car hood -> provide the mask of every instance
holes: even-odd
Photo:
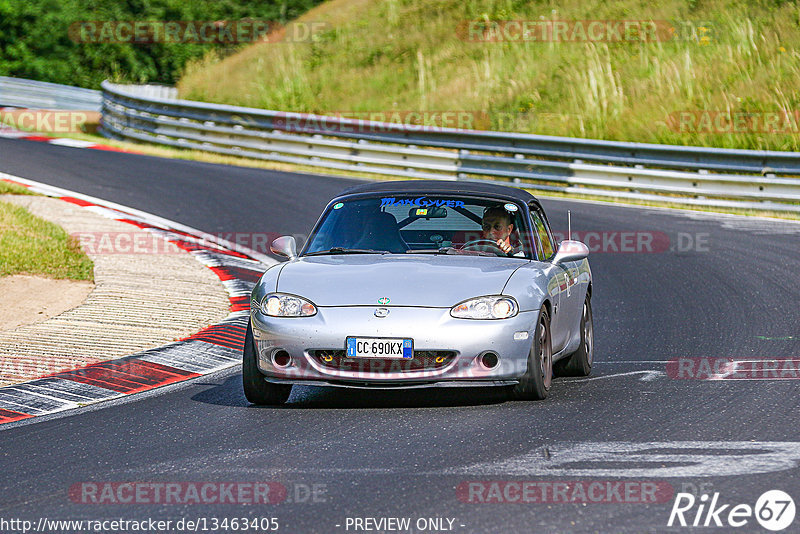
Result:
[[[304,257],[296,261],[286,263],[279,275],[277,286],[278,291],[305,297],[318,306],[346,306],[365,305],[450,307],[468,298],[500,293],[513,272],[527,262],[520,259],[466,256],[428,255],[369,255],[343,255]],[[390,299],[385,302],[378,299]]]

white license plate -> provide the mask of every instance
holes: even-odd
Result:
[[[351,358],[366,358],[409,359],[413,358],[413,340],[401,338],[380,338],[348,337],[346,340],[346,357]]]

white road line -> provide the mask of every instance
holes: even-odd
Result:
[[[638,380],[643,381],[651,381],[667,374],[663,371],[653,370],[645,370],[641,371],[635,371],[590,377],[586,378],[577,378],[565,380],[563,382],[582,382],[627,376],[637,375],[642,374],[643,376]]]
[[[739,476],[796,469],[800,463],[800,442],[694,441],[668,441],[664,442],[592,442],[564,443],[533,450],[527,453],[496,461],[477,463],[466,467],[450,468],[438,472],[444,474],[482,475],[614,477],[641,477],[645,478]]]
[[[50,144],[70,147],[77,148],[85,148],[93,146],[97,144],[97,143],[90,141],[80,140],[68,138],[55,138],[48,143]]]
[[[345,474],[408,476],[471,476],[478,477],[501,476],[623,478],[659,479],[664,478],[696,478],[741,476],[790,470],[800,467],[800,442],[702,441],[631,442],[626,441],[604,442],[564,442],[537,448],[526,453],[498,460],[457,467],[420,471],[415,467],[381,467],[323,468],[280,466],[267,466],[266,468],[279,473],[317,473],[330,475]],[[248,473],[263,473],[264,467],[243,469]]]

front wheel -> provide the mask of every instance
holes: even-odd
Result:
[[[511,397],[518,400],[542,400],[547,397],[551,384],[553,375],[552,358],[552,348],[550,332],[550,321],[547,309],[543,306],[540,310],[534,337],[528,359],[526,373],[519,379],[519,383],[511,388]]]
[[[292,385],[268,383],[257,366],[257,355],[255,349],[251,324],[248,323],[243,352],[242,380],[245,396],[250,403],[258,405],[276,405],[283,404],[290,396]]]
[[[593,321],[591,303],[589,295],[587,295],[584,303],[580,325],[581,341],[579,348],[570,356],[556,364],[556,371],[559,376],[568,376],[583,377],[588,376],[591,372],[593,360],[594,341],[593,340]]]

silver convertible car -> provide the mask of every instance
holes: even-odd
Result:
[[[243,385],[246,398],[253,404],[278,404],[287,400],[293,384],[384,389],[453,386],[505,386],[515,399],[545,399],[554,374],[584,376],[590,373],[593,359],[592,280],[586,245],[575,240],[556,243],[539,200],[523,190],[487,183],[424,181],[394,181],[363,185],[347,190],[329,202],[299,254],[293,237],[281,237],[272,242],[272,252],[289,259],[268,269],[252,291],[250,317],[243,354]]]

